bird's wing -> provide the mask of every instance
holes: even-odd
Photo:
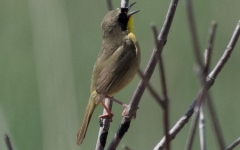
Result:
[[[117,86],[121,81],[129,70],[133,62],[136,58],[136,48],[135,43],[130,39],[126,39],[123,45],[124,46],[119,47],[104,63],[98,77],[97,76],[96,87],[96,91],[100,94],[107,94]]]

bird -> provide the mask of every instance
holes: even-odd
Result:
[[[125,87],[132,81],[138,70],[140,65],[141,55],[139,45],[135,35],[133,31],[133,14],[136,14],[140,10],[129,12],[130,8],[137,2],[125,7],[112,10],[107,13],[104,17],[101,24],[102,30],[102,45],[93,69],[91,81],[91,93],[82,124],[79,129],[77,135],[77,145],[81,145],[85,136],[93,113],[96,107],[101,103],[107,111],[107,114],[99,117],[103,117],[107,116],[111,118],[114,116],[111,112],[103,102],[106,97],[112,97],[121,90]]]

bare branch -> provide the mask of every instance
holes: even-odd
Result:
[[[216,114],[216,111],[213,104],[212,105],[212,101],[209,94],[208,96],[207,94],[206,102],[207,108],[210,114],[211,121],[215,134],[219,147],[220,150],[224,150],[225,148],[225,144],[223,138],[223,137],[219,124],[218,118]]]
[[[210,89],[212,86],[214,82],[214,81],[217,77],[217,76],[226,63],[230,55],[230,54],[227,53],[231,53],[233,50],[239,37],[240,31],[240,21],[239,21],[234,32],[228,45],[224,53],[219,61],[215,67],[212,71],[208,76],[206,84],[207,89]],[[178,121],[170,131],[170,134],[171,140],[175,138],[177,134],[178,134],[188,121],[192,115],[194,111],[193,111],[196,104],[196,98],[192,103],[189,109]],[[155,147],[154,150],[160,150],[164,149],[165,145],[165,137],[163,137],[160,141]],[[202,92],[200,91],[198,95]],[[229,48],[229,47],[231,47],[230,51]]]
[[[107,6],[109,11],[113,10],[113,6],[111,0],[106,0]]]
[[[12,147],[9,136],[6,134],[5,133],[4,138],[7,149],[8,150],[13,150]]]
[[[150,83],[149,83],[140,69],[139,67],[138,73],[143,81],[144,83],[145,85],[146,83],[147,88],[152,96],[153,98],[154,96],[154,98],[159,105],[163,108],[164,106],[163,102],[161,98],[158,94],[153,88]]]
[[[205,66],[203,69],[202,67],[198,68],[200,73],[200,74],[199,78],[202,84],[203,89],[201,90],[203,91],[201,96],[198,98],[196,107],[195,108],[195,113],[199,113],[199,112],[203,111],[203,105],[202,101],[204,100],[206,95],[208,95],[207,91],[207,87],[206,80],[205,80],[207,76],[208,70],[210,63],[212,49],[216,26],[215,22],[212,22],[210,26],[209,32],[208,45],[205,51],[206,56],[205,59]],[[196,31],[191,31],[196,29],[193,16],[191,0],[188,0],[187,3],[187,13],[189,17],[189,23],[193,40],[193,48],[195,48],[195,52],[198,67],[202,65],[198,61],[199,58],[200,60],[200,55],[199,57],[200,52],[196,52],[198,50],[199,50],[198,44],[197,35]],[[196,128],[199,117],[199,114],[196,114],[196,116],[194,116],[191,129],[190,128],[190,133],[187,141],[186,148],[188,150],[192,149],[192,146],[194,138],[196,132]],[[204,128],[200,128],[200,137],[201,147],[202,149],[206,149],[204,132],[202,129]],[[222,147],[223,145],[219,143],[219,146]],[[201,114],[203,118],[204,117],[202,112]],[[222,137],[220,137],[218,138],[222,139]],[[198,109],[201,107],[201,110]],[[198,122],[201,123],[201,121]],[[202,124],[199,125],[202,126]]]
[[[170,140],[173,140],[176,136],[181,130],[184,126],[189,120],[192,115],[193,114],[196,101],[196,99],[195,99],[188,110],[187,111],[178,121],[174,126],[169,132],[170,136]],[[165,149],[166,141],[166,137],[164,136],[159,143],[155,146],[154,150],[163,150]]]
[[[193,45],[194,55],[198,66],[197,67],[202,70],[203,68],[203,63],[201,57],[201,53],[199,44],[197,34],[198,36],[197,32],[194,18],[194,13],[191,0],[186,0],[186,6],[188,19],[189,27],[191,35],[192,43]]]
[[[195,106],[193,119],[192,120],[190,129],[188,138],[187,139],[186,147],[185,150],[191,150],[192,148],[193,143],[195,136],[197,125],[198,119],[199,121],[199,109],[196,109],[196,106]],[[206,92],[204,88],[203,87],[200,93],[197,98],[196,102],[199,102],[202,98],[203,100],[203,97]]]
[[[210,61],[211,59],[213,46],[215,34],[216,34],[216,29],[217,25],[215,21],[212,21],[210,25],[209,32],[208,40],[207,42],[207,46],[205,50],[204,61],[205,59],[205,65],[204,74],[207,74],[210,66]],[[199,128],[200,144],[201,150],[206,150],[206,144],[205,127],[205,121],[204,112],[203,103],[200,108],[200,113],[199,124]]]
[[[129,128],[132,117],[135,114],[138,107],[138,105],[143,94],[145,90],[146,86],[143,81],[142,79],[139,83],[137,88],[136,89],[132,99],[129,104],[129,109],[128,107],[126,115],[131,116],[128,118],[124,117],[121,122],[121,123],[110,144],[108,148],[109,150],[116,149],[116,148],[120,142],[125,133],[128,129]],[[161,53],[166,42],[168,35],[175,13],[176,7],[177,9],[178,0],[171,0],[169,8],[161,31],[158,37],[159,42],[161,46],[160,47],[158,50]],[[153,73],[157,62],[155,58],[156,54],[158,53],[156,48],[154,48],[152,55],[146,68],[144,74],[147,80],[149,81]]]
[[[240,137],[237,139],[231,144],[225,149],[227,150],[231,150],[236,147],[236,146],[240,144]]]
[[[110,125],[111,119],[109,117],[105,117],[101,119],[100,120],[100,127],[97,141],[95,150],[104,150],[104,148],[106,144],[108,133],[108,132]],[[113,103],[109,98],[105,98],[105,104],[109,109],[111,112],[112,108],[112,103]],[[106,114],[107,112],[104,108],[103,110],[103,114]]]
[[[235,46],[240,35],[240,20],[237,25],[230,41],[223,55],[213,70],[210,74],[209,77],[212,78],[216,78],[219,73],[228,60]],[[221,130],[220,129],[217,117],[215,111],[214,105],[213,105],[209,95],[208,96],[207,104],[210,115],[214,129],[215,133],[219,146],[219,147],[221,150],[225,149],[225,146]]]
[[[208,35],[209,33],[207,44],[205,51],[205,68],[204,73],[207,74],[209,70],[211,57],[212,55],[212,51],[215,37],[217,24],[216,23],[215,21],[212,21],[210,25]]]
[[[193,143],[196,131],[197,125],[197,123],[199,119],[199,113],[194,113],[193,120],[192,118],[192,123],[189,134],[187,141],[186,147],[185,150],[191,150],[192,148]]]
[[[203,103],[200,108],[200,114],[199,118],[200,116],[199,121],[199,130],[200,140],[200,144],[201,150],[206,150],[206,143],[205,128],[205,121],[204,112]]]
[[[192,2],[191,0],[186,0],[186,6],[189,26],[191,38],[192,40],[192,45],[196,61],[197,73],[199,74],[199,78],[202,85],[202,90],[201,95],[197,98],[197,102],[194,111],[195,109],[195,114],[192,121],[190,130],[185,149],[188,150],[192,149],[192,147],[194,139],[196,133],[197,123],[199,120],[199,109],[202,104],[203,99],[204,100],[206,92],[207,92],[206,87],[206,75],[208,74],[204,74],[204,68],[203,63],[201,57],[200,45],[198,40],[198,36],[195,23],[194,17],[194,13],[193,9]]]
[[[223,150],[225,148],[224,143],[223,137],[222,134],[217,117],[216,112],[214,106],[210,97],[210,94],[206,95],[207,107],[210,113],[211,122],[214,129],[216,138],[219,146],[219,148]],[[205,69],[204,73],[207,73],[209,69],[211,56],[213,45],[217,25],[216,25],[215,21],[212,21],[209,30],[209,35],[206,49],[205,50]]]
[[[165,72],[163,63],[161,53],[159,53],[158,48],[159,50],[160,44],[158,43],[157,36],[157,31],[156,26],[152,26],[152,29],[154,37],[155,44],[157,48],[158,54],[157,53],[156,58],[159,63],[158,63],[160,74],[161,83],[162,87],[163,99],[164,104],[163,111],[164,111],[163,116],[164,131],[166,138],[166,150],[169,150],[170,148],[170,142],[169,129],[169,108],[168,106],[169,102],[167,94],[166,81],[165,76]]]
[[[164,97],[168,97],[167,94],[167,89],[166,85],[165,72],[163,63],[161,53],[159,53],[160,51],[158,49],[160,49],[160,45],[161,46],[158,41],[157,36],[157,31],[156,26],[152,25],[152,29],[154,37],[155,47],[156,45],[157,50],[158,54],[156,54],[156,58],[158,62],[159,60],[159,67],[161,83],[163,92],[162,92]]]
[[[228,60],[238,40],[240,33],[240,19],[236,27],[229,43],[224,53],[221,58],[218,62],[214,69],[213,70],[210,74],[209,77],[212,78],[216,78],[217,76],[220,72]]]

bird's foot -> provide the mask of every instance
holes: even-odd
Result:
[[[99,116],[99,118],[109,117],[111,122],[112,122],[112,119],[114,115],[111,111],[112,110],[108,110],[110,109],[103,103],[105,102],[101,102],[101,103],[105,109],[107,113]]]
[[[116,99],[113,98],[115,97],[107,96],[105,97],[112,101],[117,103],[118,104],[119,104],[125,108],[125,110],[128,106],[128,105]]]
[[[107,117],[109,117],[111,123],[112,121],[112,119],[114,115],[113,113],[105,113],[107,114],[100,115],[99,118],[101,119]]]

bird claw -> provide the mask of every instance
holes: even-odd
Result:
[[[107,117],[109,117],[111,123],[112,121],[112,119],[114,115],[113,113],[108,113],[106,114],[100,115],[99,118],[102,118],[100,119]]]
[[[138,108],[139,110],[139,107],[133,111],[132,110],[132,114],[131,111],[127,116],[127,111],[128,105],[123,106],[125,107],[125,108],[122,113],[122,116],[128,118],[132,117],[130,118],[135,119],[136,117],[136,112]]]

